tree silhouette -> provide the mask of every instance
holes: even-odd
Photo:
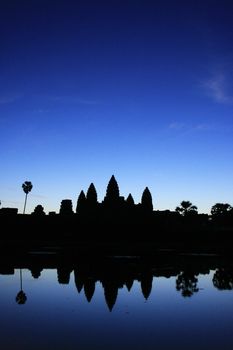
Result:
[[[146,187],[143,192],[142,194],[141,201],[141,205],[143,209],[144,210],[149,211],[153,211],[152,197],[150,192],[148,188],[149,187]]]
[[[230,204],[226,203],[216,203],[213,207],[212,205],[211,212],[212,216],[218,216],[223,215],[228,213],[233,209]]]
[[[26,205],[27,201],[27,196],[30,191],[31,191],[33,186],[31,182],[29,181],[25,181],[22,185],[23,191],[24,191],[26,195],[25,196],[25,200],[23,214],[25,214]]]
[[[76,211],[76,213],[80,213],[84,211],[86,207],[86,197],[83,190],[82,190],[79,195],[77,202]]]
[[[182,201],[180,205],[180,207],[176,207],[176,211],[180,213],[180,214],[184,216],[188,214],[197,214],[197,207],[193,205],[192,204],[190,201]]]
[[[33,215],[44,216],[45,215],[44,208],[42,205],[37,205],[35,208],[33,214],[32,212]]]

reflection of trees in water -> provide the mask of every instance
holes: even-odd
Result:
[[[215,272],[212,279],[214,287],[220,290],[232,290],[233,288],[233,271],[232,269],[220,268],[215,271]]]
[[[23,290],[22,272],[22,269],[20,269],[20,290],[17,294],[16,297],[15,301],[16,299],[17,304],[21,305],[26,303],[27,299],[27,297],[24,291]]]
[[[185,297],[190,297],[195,293],[199,291],[199,288],[197,288],[198,279],[197,278],[193,272],[187,271],[183,271],[177,276],[176,283],[176,289],[177,291],[181,291],[182,296]]]
[[[25,304],[25,303],[27,299],[26,295],[22,290],[17,294],[16,299],[17,304],[22,305],[20,304]]]

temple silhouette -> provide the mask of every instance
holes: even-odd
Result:
[[[23,246],[30,242],[48,242],[57,241],[59,245],[80,243],[89,245],[93,251],[106,249],[127,250],[130,254],[142,250],[146,251],[152,249],[164,247],[175,249],[184,249],[223,250],[230,249],[231,235],[228,233],[233,231],[233,209],[228,203],[216,203],[211,209],[211,215],[198,213],[197,207],[189,201],[182,201],[175,211],[154,209],[151,192],[147,186],[143,191],[140,202],[136,204],[130,192],[126,198],[120,195],[119,186],[113,174],[107,184],[106,193],[102,201],[98,201],[98,195],[94,183],[90,184],[85,194],[82,189],[77,198],[75,205],[71,199],[63,199],[60,204],[59,213],[50,212],[47,216],[42,205],[38,203],[31,215],[25,214],[18,214],[18,208],[0,208],[0,222],[6,229],[2,234],[2,240]],[[32,187],[31,181],[25,181],[23,188],[26,195],[24,207],[25,211],[27,197]]]
[[[106,193],[103,201],[100,204],[97,199],[98,198],[96,189],[94,184],[91,183],[85,195],[84,191],[82,190],[79,195],[77,200],[76,211],[77,214],[82,214],[86,213],[91,215],[97,211],[104,210],[110,213],[111,212],[118,213],[124,211],[131,211],[137,209],[145,212],[149,212],[153,210],[152,197],[148,187],[145,188],[142,194],[140,203],[135,204],[131,192],[126,199],[120,195],[119,187],[114,175],[112,175],[107,186]],[[61,202],[59,214],[64,215],[74,214],[72,201],[69,199],[65,199]]]

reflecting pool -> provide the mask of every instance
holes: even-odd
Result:
[[[0,348],[5,350],[58,349],[159,349],[233,349],[233,263],[212,257],[174,257],[174,261],[165,257],[146,260],[138,257],[120,256],[88,259],[84,258],[74,261],[61,257],[36,253],[18,260],[2,259],[0,265],[0,308],[1,312],[0,323],[1,334],[0,341]]]

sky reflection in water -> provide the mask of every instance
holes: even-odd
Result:
[[[90,302],[88,302],[83,290],[78,294],[74,281],[74,272],[71,273],[69,284],[58,284],[56,269],[43,270],[39,279],[34,279],[29,270],[23,270],[23,289],[27,296],[27,302],[23,305],[17,305],[15,298],[20,289],[20,276],[19,269],[15,269],[14,275],[0,275],[1,302],[1,319],[0,324],[1,332],[0,349],[94,349],[98,348],[105,349],[218,349],[233,349],[233,290],[219,290],[214,287],[212,281],[214,270],[207,275],[198,275],[198,286],[199,290],[190,297],[184,298],[180,291],[176,291],[176,277],[154,277],[152,290],[148,299],[144,298],[139,281],[134,280],[130,293],[126,287],[119,289],[116,302],[111,312],[106,304],[102,284],[98,281],[95,286],[95,292]]]

